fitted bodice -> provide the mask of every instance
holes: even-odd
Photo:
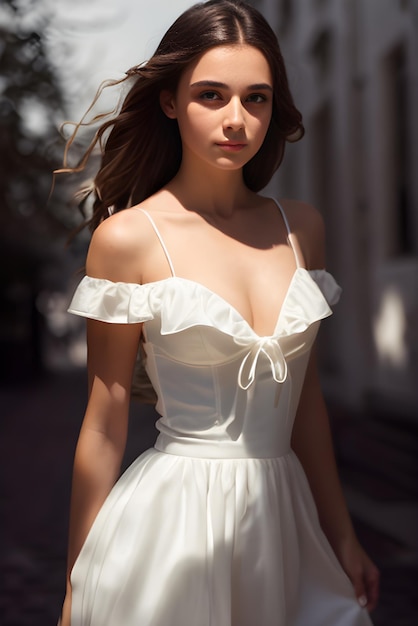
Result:
[[[338,300],[340,289],[331,275],[324,270],[309,271],[298,266],[292,278],[272,335],[265,337],[258,336],[244,318],[225,300],[199,283],[175,276],[147,284],[118,283],[85,276],[74,295],[69,311],[76,314],[113,323],[144,323],[146,369],[158,397],[156,408],[161,417],[156,424],[160,432],[155,448],[174,454],[214,458],[275,457],[288,453],[292,428],[311,348],[321,320],[331,314],[330,306]]]

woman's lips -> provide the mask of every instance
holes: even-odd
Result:
[[[246,147],[247,143],[237,142],[224,142],[220,143],[215,144],[220,148],[227,151],[236,152],[241,150]]]

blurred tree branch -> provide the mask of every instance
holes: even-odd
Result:
[[[16,342],[22,347],[32,344],[30,359],[39,359],[37,344],[39,332],[36,309],[36,296],[43,288],[57,288],[57,282],[65,278],[59,274],[59,265],[65,262],[65,244],[69,231],[75,224],[70,208],[59,191],[49,198],[52,182],[52,173],[61,163],[64,142],[58,130],[58,121],[63,119],[64,99],[57,75],[48,61],[43,35],[48,24],[48,4],[42,0],[5,0],[0,7],[0,283],[0,342],[8,345],[13,353]]]

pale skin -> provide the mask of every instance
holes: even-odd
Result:
[[[183,157],[179,172],[168,185],[139,205],[152,215],[166,243],[178,275],[204,284],[234,307],[261,337],[271,335],[296,265],[293,251],[288,242],[285,225],[273,201],[251,192],[243,182],[242,167],[260,148],[269,124],[272,105],[272,78],[268,62],[259,50],[246,44],[212,48],[186,69],[174,94],[167,91],[161,92],[161,106],[166,115],[178,121],[183,144]],[[71,598],[70,572],[96,515],[118,477],[126,442],[131,379],[142,328],[141,324],[119,325],[87,320],[88,344],[89,399],[75,455],[71,510],[67,592],[62,613],[62,626],[69,626]],[[379,572],[358,543],[346,506],[336,467],[327,413],[320,388],[314,350],[308,368],[293,432],[292,445],[307,474],[324,531],[344,569],[351,580],[360,603],[372,611],[377,603]],[[144,283],[161,280],[171,276],[167,261],[145,215],[133,207],[116,214],[102,223],[93,234],[85,269],[89,276],[123,282]],[[293,232],[293,241],[308,269],[324,268],[324,239],[323,224],[318,212],[310,206],[297,201],[281,200]]]

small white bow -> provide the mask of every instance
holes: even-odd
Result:
[[[287,364],[285,359],[279,342],[277,338],[269,337],[263,337],[256,341],[250,350],[244,358],[241,364],[238,375],[238,383],[241,389],[246,390],[251,386],[255,379],[255,375],[258,361],[261,352],[268,358],[274,380],[278,383],[283,383],[287,376]]]

